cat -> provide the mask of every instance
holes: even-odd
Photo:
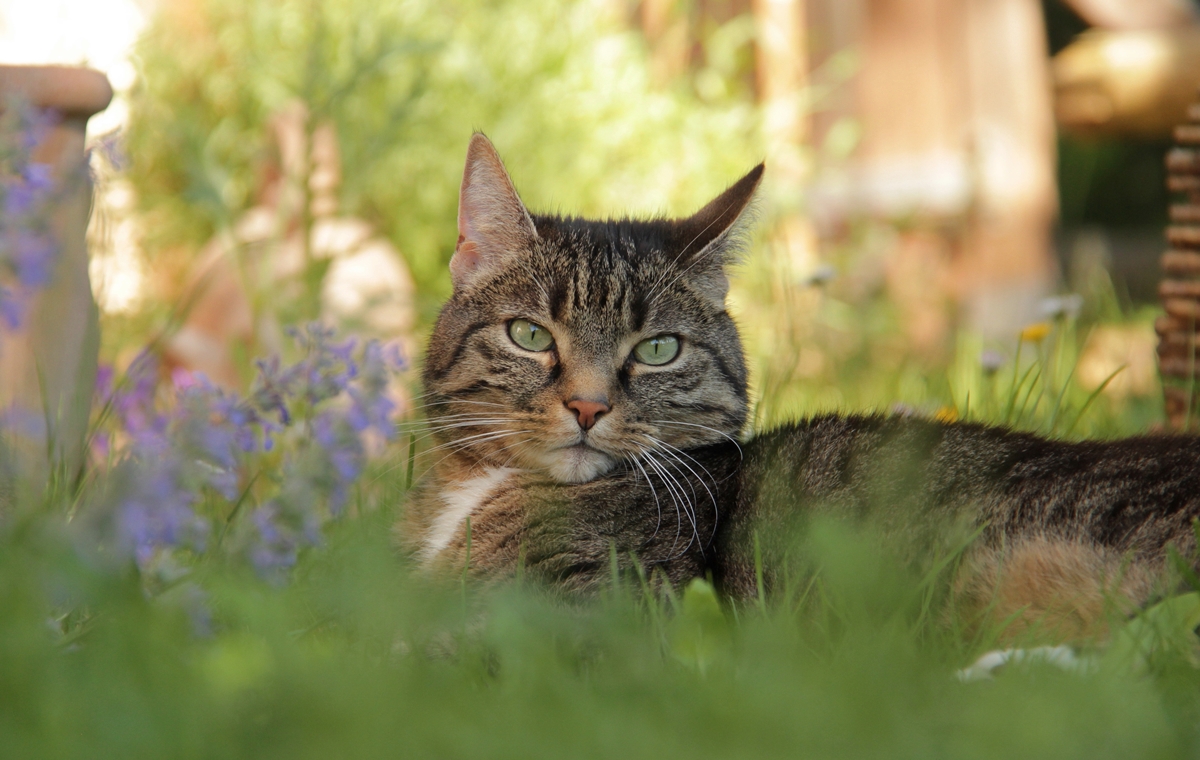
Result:
[[[821,415],[742,439],[748,413],[747,370],[737,328],[726,307],[727,269],[735,261],[751,221],[753,198],[765,168],[760,164],[688,219],[593,220],[529,214],[489,139],[478,133],[470,141],[459,201],[457,245],[449,266],[454,288],[432,331],[423,371],[425,408],[439,458],[415,490],[397,531],[426,569],[496,581],[522,572],[568,594],[589,594],[638,563],[660,582],[677,586],[706,575],[728,599],[749,600],[778,586],[796,535],[815,517],[863,522],[920,555],[951,533],[975,537],[953,581],[954,604],[965,621],[1006,623],[1008,636],[1051,624],[1061,639],[1101,633],[1114,600],[1131,610],[1162,592],[1171,547],[1187,558],[1197,553],[1193,521],[1200,513],[1200,438],[1159,436],[1107,442],[1062,442],[979,424],[872,415]]]

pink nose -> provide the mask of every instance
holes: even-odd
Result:
[[[599,418],[610,411],[610,407],[602,401],[592,401],[576,398],[565,403],[566,407],[575,413],[579,426],[585,431],[590,430]]]

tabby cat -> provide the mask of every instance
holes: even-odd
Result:
[[[929,537],[953,528],[978,535],[957,574],[956,597],[968,614],[1013,622],[1010,631],[1051,619],[1064,636],[1092,634],[1114,597],[1138,605],[1157,593],[1170,546],[1190,558],[1197,547],[1191,521],[1200,514],[1200,438],[1150,437],[1108,442],[1063,443],[994,427],[903,417],[824,415],[742,439],[747,417],[747,372],[737,329],[726,307],[727,268],[738,254],[762,164],[688,219],[599,221],[529,214],[489,140],[478,133],[470,142],[460,196],[457,245],[450,266],[454,289],[433,330],[423,373],[427,411],[440,458],[420,484],[399,530],[426,568],[496,579],[521,571],[569,592],[587,592],[608,581],[613,557],[623,569],[638,561],[656,577],[676,585],[706,575],[730,598],[750,598],[758,594],[758,568],[769,593],[795,530],[816,514],[869,522],[889,536]]]

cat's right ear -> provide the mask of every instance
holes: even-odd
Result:
[[[456,290],[467,285],[482,273],[502,265],[505,258],[518,251],[527,249],[538,237],[531,218],[518,196],[511,180],[490,140],[481,133],[474,133],[468,148],[458,207],[458,241],[450,265],[453,284]]]

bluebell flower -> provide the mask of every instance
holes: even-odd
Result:
[[[116,533],[117,545],[124,553],[132,556],[139,566],[145,568],[153,558],[156,552],[165,548],[188,547],[198,552],[203,551],[209,531],[209,523],[193,511],[197,497],[180,486],[176,462],[157,460],[126,463],[131,470],[123,481],[132,486],[132,492],[121,499],[116,509]]]
[[[269,503],[255,510],[251,516],[251,521],[258,534],[258,540],[253,544],[249,554],[252,565],[261,576],[274,580],[281,579],[282,573],[295,565],[298,557],[299,545],[294,532],[278,523],[279,512],[276,506]]]
[[[50,282],[57,256],[58,250],[55,243],[48,234],[34,232],[29,230],[17,230],[13,236],[13,247],[10,252],[10,264],[15,271],[18,283],[30,290],[45,288]]]
[[[0,327],[9,330],[19,329],[34,293],[49,284],[58,256],[57,247],[50,232],[49,214],[56,189],[52,170],[49,165],[32,161],[32,152],[44,139],[57,116],[11,102],[0,116],[0,245],[0,276],[10,280],[7,284],[0,283]]]
[[[20,326],[23,314],[23,308],[13,291],[0,285],[0,325],[6,326],[10,330],[15,330]]]
[[[143,568],[183,547],[200,553],[216,519],[226,519],[233,513],[225,506],[206,514],[204,493],[217,494],[229,503],[238,498],[257,450],[270,451],[279,435],[292,444],[269,466],[277,471],[277,492],[256,508],[252,500],[229,545],[266,577],[276,581],[294,564],[302,548],[320,545],[324,523],[344,512],[352,488],[366,467],[367,455],[361,434],[370,430],[390,438],[395,404],[387,395],[388,385],[403,357],[373,342],[360,346],[355,340],[335,341],[333,331],[317,324],[291,332],[304,353],[296,363],[286,364],[275,357],[259,362],[260,374],[247,398],[219,389],[200,374],[175,372],[173,404],[162,410],[157,402],[169,400],[157,391],[160,375],[157,359],[147,352],[132,363],[123,381],[115,385],[107,369],[98,377],[97,394],[108,401],[118,430],[118,452],[119,462],[108,500],[118,535],[117,545]]]
[[[41,210],[42,205],[51,197],[54,187],[52,167],[46,163],[30,162],[22,167],[19,173],[20,179],[6,183],[4,202],[4,215],[9,218],[29,216]]]

